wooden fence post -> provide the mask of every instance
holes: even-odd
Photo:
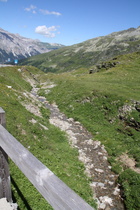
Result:
[[[12,196],[10,182],[10,176],[8,162],[8,156],[2,148],[1,146],[0,148],[0,198],[6,198],[8,202],[12,202]],[[4,127],[6,127],[6,123],[5,112],[0,106],[0,124]]]

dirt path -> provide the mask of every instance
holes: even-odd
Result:
[[[99,210],[101,209],[110,210],[123,210],[124,206],[120,195],[120,190],[118,184],[116,183],[117,175],[115,174],[111,171],[111,167],[107,160],[108,156],[106,151],[99,141],[94,141],[93,137],[79,122],[75,122],[72,118],[68,118],[63,114],[58,109],[57,105],[53,104],[49,104],[44,97],[38,97],[36,91],[36,89],[32,89],[32,94],[37,97],[41,101],[45,104],[48,109],[50,109],[51,113],[50,119],[50,123],[58,127],[62,130],[66,132],[68,136],[69,142],[71,146],[77,148],[79,152],[79,160],[83,162],[85,166],[85,170],[86,174],[90,177],[92,181],[90,185],[93,190],[93,197],[97,199],[98,207]]]

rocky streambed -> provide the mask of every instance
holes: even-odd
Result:
[[[123,210],[124,208],[123,201],[121,197],[121,193],[119,187],[117,183],[117,175],[111,171],[111,167],[108,161],[108,155],[103,145],[98,141],[94,140],[94,138],[80,123],[75,121],[71,118],[67,118],[63,113],[61,113],[56,104],[48,104],[46,97],[38,97],[36,88],[33,87],[32,94],[45,104],[46,108],[48,108],[51,112],[50,119],[50,123],[58,127],[62,130],[66,132],[71,146],[77,148],[79,155],[79,160],[83,162],[85,166],[85,173],[90,177],[92,181],[91,181],[90,185],[93,191],[93,198],[97,200],[98,208],[99,210],[103,209],[108,210]]]

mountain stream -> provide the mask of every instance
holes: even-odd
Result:
[[[37,95],[37,88],[33,88],[31,93],[35,97],[40,101],[45,104],[46,108],[47,108],[51,111],[50,119],[50,123],[58,127],[67,133],[70,145],[78,150],[79,154],[79,160],[83,162],[85,167],[85,172],[89,178],[90,176],[92,181],[90,185],[93,191],[93,198],[96,199],[98,205],[98,209],[111,210],[125,210],[121,196],[121,192],[119,186],[117,182],[117,177],[118,177],[115,173],[111,171],[111,167],[108,161],[108,155],[104,147],[100,141],[96,141],[92,135],[78,122],[73,120],[72,118],[68,118],[62,113],[61,113],[56,104],[49,104],[45,97],[41,97]],[[50,88],[54,86],[50,86]]]

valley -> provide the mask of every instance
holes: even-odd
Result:
[[[140,98],[139,96],[140,88],[139,84],[140,80],[140,62],[139,41],[140,35],[138,26],[137,30],[133,28],[119,32],[113,33],[105,37],[96,38],[73,46],[65,47],[21,61],[19,65],[15,66],[0,67],[0,106],[6,111],[7,125],[7,130],[14,136],[42,162],[88,203],[96,209],[117,209],[138,210],[140,207]],[[15,186],[12,182],[12,191],[15,200],[21,209],[52,209],[36,191],[10,160],[10,167],[12,179],[17,182]]]

